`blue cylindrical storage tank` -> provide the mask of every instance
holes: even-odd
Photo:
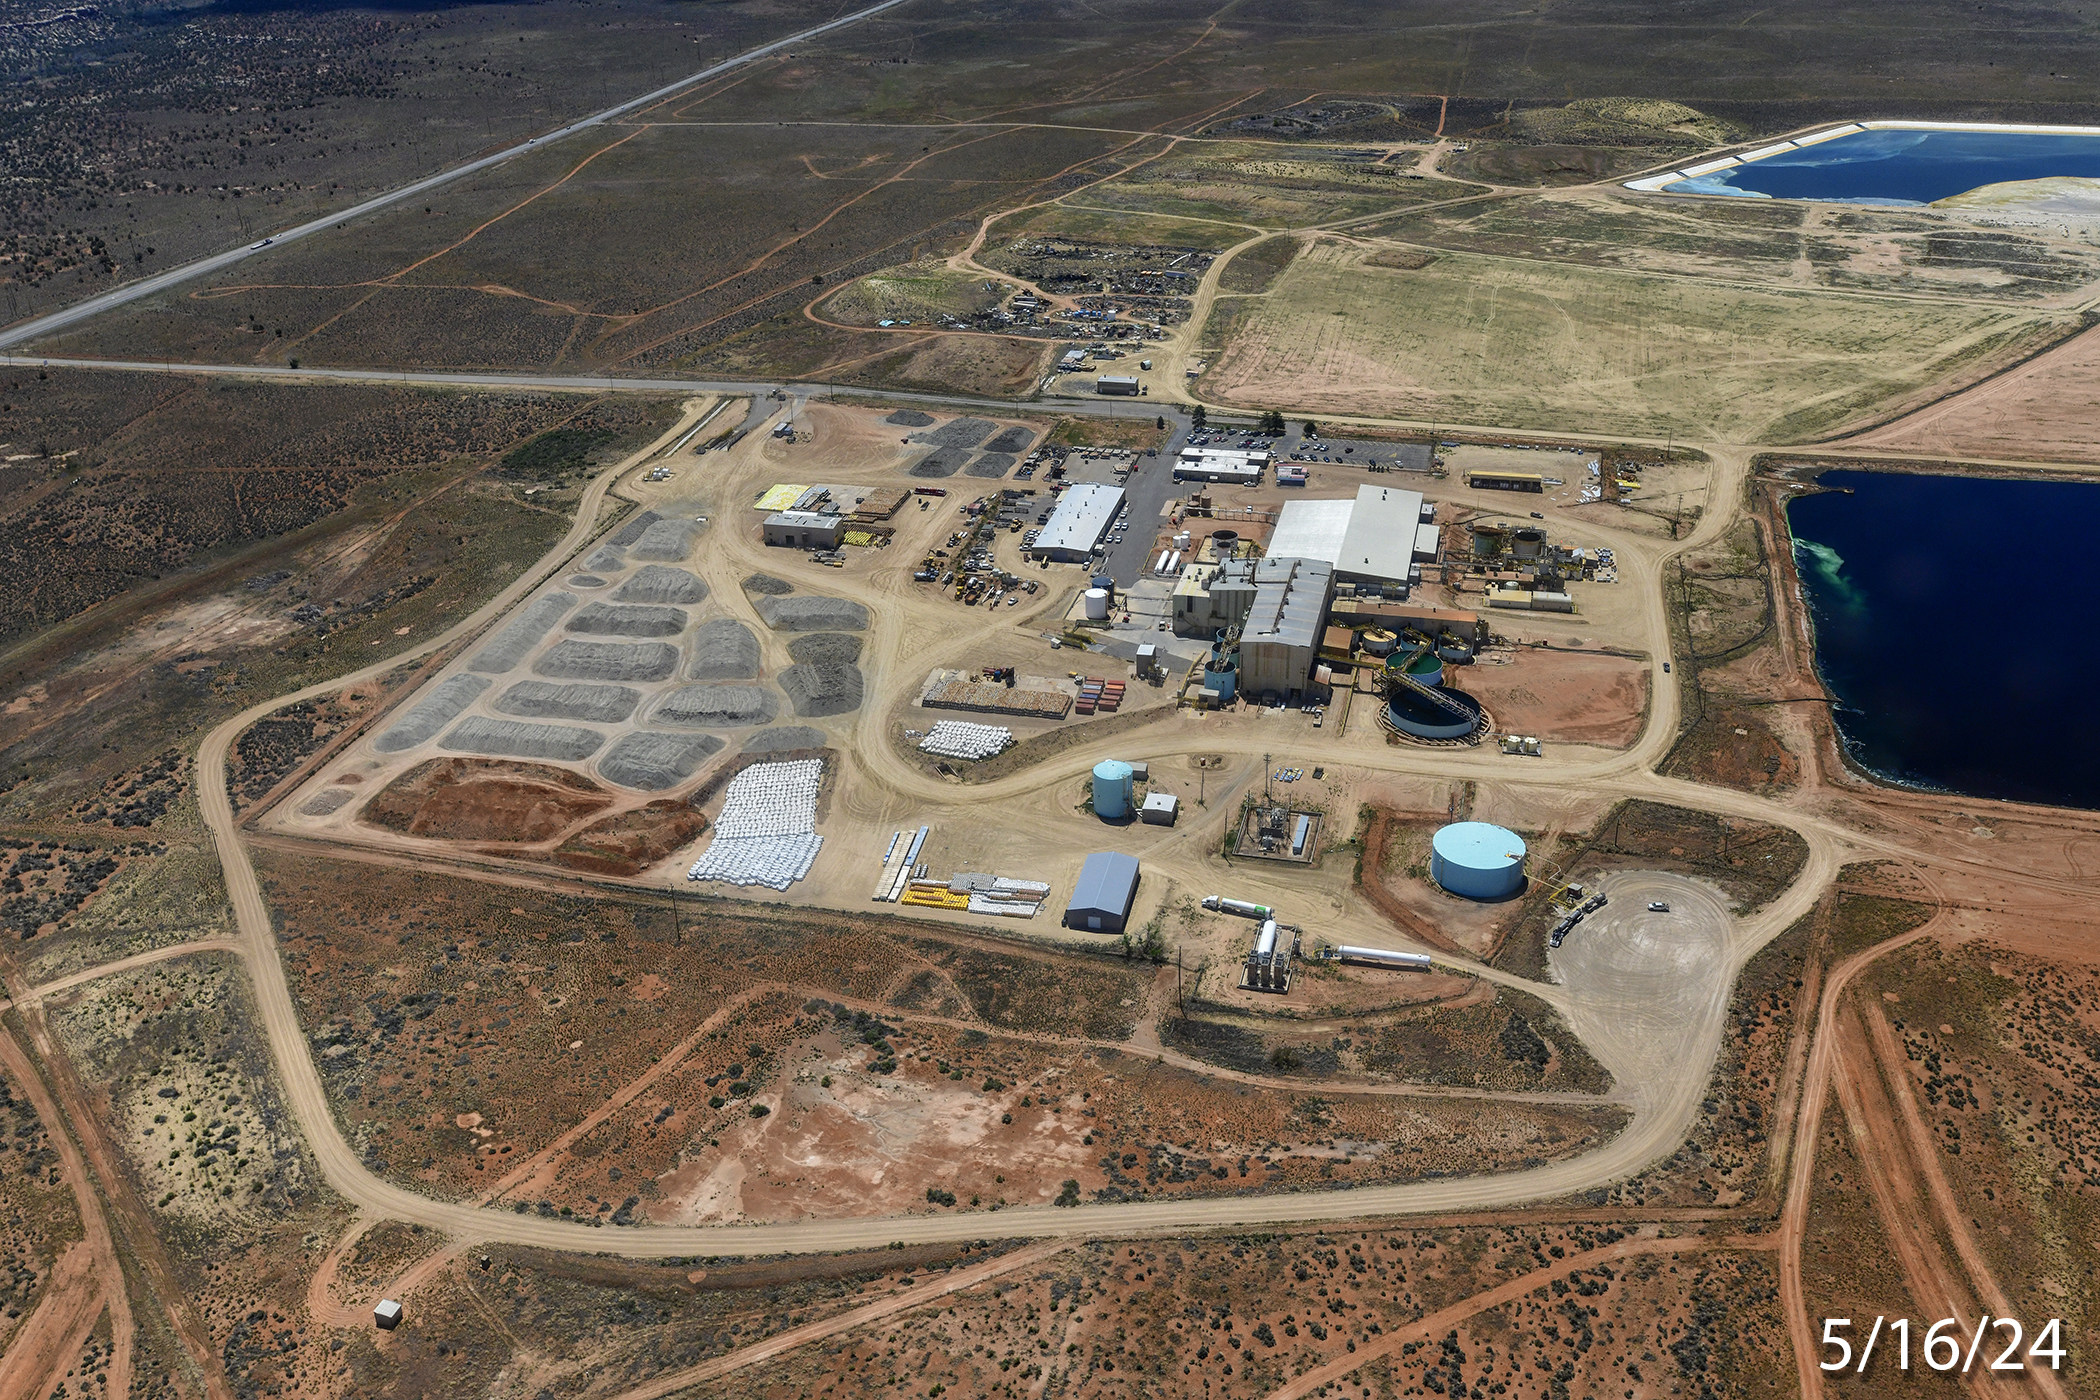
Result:
[[[1432,842],[1432,876],[1443,889],[1467,898],[1490,900],[1512,896],[1523,888],[1526,845],[1519,835],[1492,824],[1470,821],[1447,825],[1437,831]]]
[[[1095,766],[1092,779],[1092,799],[1095,815],[1107,820],[1122,820],[1130,816],[1133,773],[1132,765],[1120,760],[1106,759]]]

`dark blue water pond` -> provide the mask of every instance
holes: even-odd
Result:
[[[1924,205],[1990,184],[2060,176],[2100,178],[2100,136],[2087,135],[1869,129],[1664,187],[1667,192],[1900,205]]]
[[[2090,590],[2069,562],[2086,557],[2100,529],[2100,485],[1835,471],[1819,478],[1824,486],[1853,490],[1798,498],[1788,511],[1799,571],[1815,623],[1817,666],[1835,697],[1837,726],[1859,764],[1896,782],[1982,797],[2100,809],[2100,742],[2094,739],[2100,660],[2090,621]]]

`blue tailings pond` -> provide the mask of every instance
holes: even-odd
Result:
[[[2093,582],[2084,565],[2100,532],[2100,484],[1841,471],[1819,477],[1827,492],[1798,498],[1788,508],[1796,560],[1815,626],[1817,665],[1835,698],[1837,726],[1857,763],[1896,783],[1975,796],[2100,810],[2100,740],[2095,737],[2100,658],[2092,617]]]
[[[1746,196],[1906,206],[1926,205],[1990,185],[2058,178],[2100,178],[2100,134],[1869,129],[1664,186],[1667,193]]]

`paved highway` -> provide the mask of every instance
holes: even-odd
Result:
[[[244,246],[202,258],[112,290],[60,310],[0,330],[0,348],[21,345],[117,307],[230,266],[273,247],[299,240],[386,208],[633,112],[689,87],[802,42],[848,26],[908,2],[904,0],[883,0],[876,4],[747,51],[664,86],[498,152],[474,160]]]

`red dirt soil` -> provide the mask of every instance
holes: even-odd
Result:
[[[1446,684],[1479,698],[1502,731],[1554,741],[1628,748],[1639,736],[1648,700],[1648,666],[1639,660],[1615,655],[1520,647],[1514,664],[1455,667],[1446,671]]]
[[[543,765],[495,760],[450,758],[429,760],[401,775],[367,802],[360,819],[386,829],[418,837],[480,842],[533,843],[549,840],[611,804],[614,798],[578,775]]]

